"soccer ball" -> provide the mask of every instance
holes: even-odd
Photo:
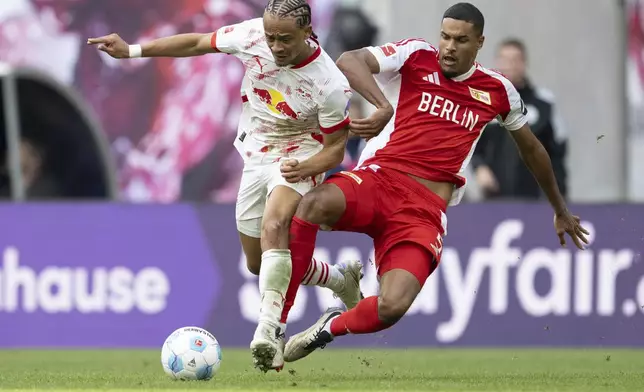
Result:
[[[220,345],[214,336],[204,329],[196,327],[184,327],[176,330],[166,339],[163,345],[161,353],[161,361],[165,373],[174,379],[183,380],[210,380],[218,370],[221,364],[222,356]]]

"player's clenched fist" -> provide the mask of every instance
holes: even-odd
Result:
[[[90,38],[86,41],[88,45],[98,45],[98,49],[110,55],[111,57],[119,59],[130,58],[130,49],[128,43],[123,40],[118,34],[113,33],[109,35],[101,37],[95,38]]]
[[[394,112],[393,108],[390,105],[389,107],[379,108],[367,118],[363,119],[356,119],[351,121],[350,126],[350,131],[354,134],[360,137],[368,140],[379,135],[380,133],[389,122],[393,116]]]
[[[302,177],[301,168],[298,160],[294,159],[287,159],[282,161],[280,165],[280,169],[282,176],[287,182],[292,183],[296,183],[300,182],[303,178]]]

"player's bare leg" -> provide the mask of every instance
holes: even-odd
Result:
[[[283,186],[277,186],[269,195],[262,220],[261,235],[261,245],[263,252],[261,258],[261,265],[259,277],[259,286],[261,298],[261,304],[259,322],[250,346],[255,366],[264,372],[272,369],[279,370],[283,367],[284,330],[280,322],[284,305],[284,301],[291,277],[292,268],[288,246],[290,220],[294,213],[301,199],[301,195],[293,189]]]
[[[374,333],[389,328],[401,319],[413,303],[422,288],[419,277],[424,281],[429,274],[432,257],[427,250],[416,244],[410,243],[403,243],[393,247],[385,257],[392,261],[391,265],[398,265],[410,262],[427,264],[426,271],[421,271],[418,275],[403,269],[392,269],[382,274],[380,295],[366,298],[359,303],[354,309],[344,312],[338,309],[330,309],[310,328],[291,337],[286,346],[284,356],[286,362],[292,362],[300,359],[308,355],[317,349],[325,348],[335,337],[350,334],[363,334]]]
[[[240,232],[239,233],[241,246],[243,251],[246,258],[247,267],[250,272],[255,275],[259,275],[260,271],[261,260],[262,252],[261,246],[261,242],[259,237],[253,237]]]
[[[285,301],[293,291],[299,289],[299,283],[293,288],[289,286],[293,269],[297,275],[300,283],[314,284],[331,289],[345,304],[349,309],[354,307],[361,298],[359,286],[362,264],[358,261],[347,261],[334,266],[311,258],[307,264],[292,266],[288,246],[290,221],[301,198],[300,194],[289,187],[277,186],[268,198],[262,222],[261,241],[263,252],[261,257],[260,280],[260,293],[262,300],[259,323],[251,347],[256,366],[264,371],[271,369],[279,370],[283,365],[283,352],[287,313],[283,312],[286,307],[290,308],[292,301]]]

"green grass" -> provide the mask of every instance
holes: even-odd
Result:
[[[283,372],[264,374],[251,369],[249,351],[226,349],[224,355],[222,367],[214,379],[208,382],[187,382],[173,381],[166,377],[159,361],[158,351],[0,351],[0,390],[112,390],[116,391],[173,390],[258,390],[303,391],[307,390],[382,391],[422,390],[435,392],[450,391],[644,391],[644,351],[607,349],[595,350],[392,350],[323,350],[297,363],[289,365]]]

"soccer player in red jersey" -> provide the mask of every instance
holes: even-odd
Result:
[[[400,320],[415,300],[427,278],[439,264],[447,225],[446,206],[459,204],[465,184],[463,172],[486,125],[496,119],[510,132],[525,162],[546,194],[554,210],[554,225],[561,244],[565,245],[564,234],[570,235],[576,246],[582,249],[588,233],[579,223],[580,219],[569,212],[557,186],[548,154],[527,125],[525,105],[513,85],[499,73],[485,68],[475,61],[484,41],[484,16],[470,3],[459,3],[448,9],[443,17],[438,49],[423,40],[412,39],[346,53],[337,62],[353,88],[378,109],[370,118],[352,121],[351,127],[355,133],[371,138],[355,171],[336,174],[304,197],[291,224],[292,286],[296,288],[309,265],[320,226],[328,226],[335,230],[365,233],[373,238],[377,268],[381,286],[379,296],[365,298],[349,311],[330,309],[309,329],[290,338],[285,349],[285,361],[290,362],[305,357],[318,348],[323,348],[337,337],[349,334],[367,334],[384,330]],[[287,305],[294,299],[287,296]]]

